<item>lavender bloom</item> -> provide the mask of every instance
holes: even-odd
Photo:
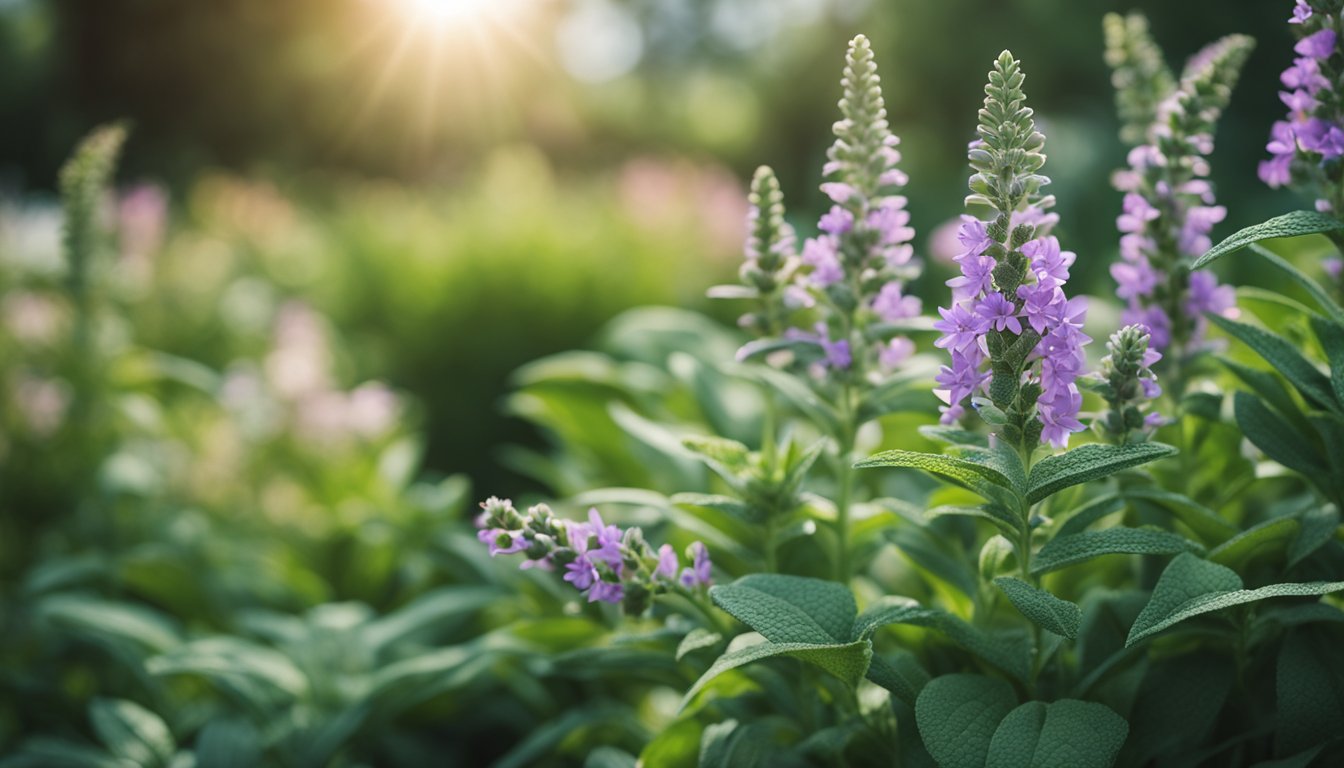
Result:
[[[1341,43],[1335,28],[1337,20],[1321,1],[1298,0],[1289,23],[1294,25],[1299,38],[1294,48],[1297,56],[1279,78],[1287,90],[1279,94],[1288,109],[1287,119],[1274,123],[1266,149],[1271,157],[1259,163],[1258,174],[1264,183],[1275,188],[1299,184],[1316,191],[1329,210],[1339,210],[1344,200],[1344,185],[1327,166],[1327,162],[1344,155],[1344,111],[1339,92],[1340,73],[1329,62]]]
[[[963,274],[947,282],[953,289],[951,307],[938,307],[941,318],[933,327],[943,333],[934,345],[951,352],[951,366],[944,366],[936,378],[936,394],[945,401],[942,423],[951,423],[965,415],[964,400],[983,392],[1008,419],[999,426],[999,438],[1026,458],[1040,441],[1063,448],[1070,434],[1084,428],[1077,418],[1082,401],[1075,380],[1085,364],[1082,347],[1090,341],[1080,330],[1087,303],[1081,298],[1070,301],[1062,290],[1076,257],[1048,233],[1059,218],[1048,211],[1054,199],[1039,192],[1050,180],[1038,172],[1044,163],[1043,136],[1037,132],[1021,88],[1023,77],[1017,62],[1006,50],[996,62],[986,89],[985,107],[980,114],[979,139],[969,145],[968,154],[973,171],[967,202],[991,207],[997,214],[988,222],[965,216],[957,237],[965,251],[955,258]]]
[[[546,505],[532,506],[525,515],[517,511],[510,501],[492,497],[481,505],[483,511],[476,519],[479,540],[488,545],[491,555],[525,553],[527,558],[520,567],[553,570],[556,565],[564,567],[563,579],[582,592],[590,602],[624,603],[628,611],[642,612],[648,595],[664,591],[679,580],[685,587],[702,587],[710,584],[711,564],[707,549],[698,542],[692,545],[691,554],[694,565],[678,576],[679,562],[672,548],[666,544],[656,551],[645,542],[638,528],[623,531],[617,526],[605,523],[596,509],[591,509],[586,523],[557,518]]]
[[[1113,184],[1125,194],[1118,222],[1121,261],[1111,266],[1117,296],[1126,302],[1121,321],[1149,329],[1145,344],[1168,352],[1176,364],[1203,348],[1207,322],[1201,313],[1189,314],[1192,280],[1200,280],[1199,290],[1219,297],[1218,302],[1198,301],[1199,306],[1220,306],[1219,313],[1233,313],[1229,291],[1218,291],[1211,272],[1190,276],[1189,263],[1211,247],[1211,229],[1226,216],[1225,207],[1214,205],[1213,189],[1207,178],[1215,123],[1227,104],[1241,68],[1254,44],[1252,39],[1234,34],[1208,45],[1189,60],[1182,76],[1158,105],[1143,141],[1128,154],[1128,168],[1115,174]],[[1134,45],[1151,46],[1143,28],[1145,40]]]

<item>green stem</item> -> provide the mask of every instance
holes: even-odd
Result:
[[[1032,557],[1031,544],[1030,509],[1028,509],[1028,520],[1024,522],[1017,545],[1018,558],[1022,580],[1034,587],[1039,588],[1038,578],[1032,574],[1030,566]],[[1028,620],[1027,623],[1030,634],[1031,646],[1030,675],[1028,681],[1028,691],[1034,695],[1041,656],[1041,638],[1040,629],[1035,622]]]
[[[853,387],[846,382],[841,391],[840,414],[840,427],[841,433],[838,437],[838,464],[837,477],[838,489],[836,503],[836,537],[837,545],[836,562],[837,580],[848,585],[851,575],[849,543],[849,514],[853,489],[853,452],[856,428],[854,422]]]

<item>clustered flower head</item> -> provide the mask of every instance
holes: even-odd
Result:
[[[520,567],[564,571],[563,579],[587,596],[589,602],[623,603],[629,613],[643,612],[650,596],[677,584],[687,588],[706,587],[711,583],[712,565],[707,548],[700,542],[693,543],[686,552],[691,565],[682,568],[675,550],[666,543],[656,551],[644,539],[639,528],[631,528],[623,531],[617,526],[605,523],[596,509],[590,509],[587,522],[579,522],[558,517],[548,506],[541,504],[530,507],[525,514],[518,511],[510,500],[491,497],[481,504],[482,512],[477,516],[478,540],[487,545],[491,556],[521,553],[527,558]]]
[[[1107,343],[1108,354],[1102,359],[1099,374],[1100,384],[1099,389],[1109,405],[1109,410],[1100,422],[1101,429],[1118,444],[1147,438],[1153,430],[1165,423],[1163,416],[1156,412],[1144,413],[1147,402],[1161,395],[1161,388],[1151,367],[1161,359],[1162,354],[1150,347],[1150,330],[1140,325],[1128,325],[1111,335]]]
[[[961,274],[946,283],[953,289],[951,306],[937,308],[942,318],[933,326],[943,333],[934,345],[949,351],[952,365],[941,367],[935,392],[946,402],[942,422],[949,424],[964,416],[964,400],[988,396],[999,439],[1027,454],[1040,442],[1065,447],[1070,434],[1084,429],[1077,417],[1083,400],[1075,382],[1085,363],[1082,347],[1091,340],[1081,331],[1087,303],[1083,297],[1069,299],[1064,290],[1076,254],[1063,250],[1050,231],[1059,217],[1047,212],[1055,200],[1039,192],[1050,180],[1039,172],[1044,164],[1044,136],[1036,131],[1031,109],[1026,106],[1019,63],[1005,50],[990,73],[983,110],[979,114],[979,139],[970,145],[969,158],[973,171],[967,203],[990,207],[996,214],[986,221],[965,215],[957,235],[963,251],[955,258]]]
[[[1340,159],[1344,154],[1344,103],[1339,85],[1341,73],[1338,53],[1340,40],[1340,4],[1335,0],[1297,0],[1290,21],[1298,38],[1294,50],[1297,56],[1279,78],[1285,89],[1280,92],[1280,98],[1288,108],[1286,119],[1273,123],[1267,148],[1271,158],[1260,163],[1258,170],[1260,179],[1273,188],[1299,183],[1309,186],[1320,193],[1316,208],[1322,211],[1337,210],[1344,201],[1344,187],[1341,183]]]
[[[1205,47],[1190,59],[1180,79],[1155,107],[1144,141],[1129,152],[1127,168],[1114,174],[1114,185],[1124,193],[1122,213],[1117,219],[1122,260],[1110,266],[1119,297],[1126,303],[1122,322],[1143,325],[1150,329],[1152,346],[1158,350],[1176,349],[1180,355],[1200,349],[1206,326],[1205,313],[1235,314],[1235,298],[1231,286],[1220,286],[1211,272],[1189,273],[1190,262],[1211,248],[1211,228],[1226,217],[1226,208],[1214,204],[1213,188],[1207,179],[1216,121],[1226,106],[1241,69],[1255,42],[1244,35],[1229,35]],[[1147,36],[1146,24],[1128,23],[1108,41],[1117,49],[1156,50]],[[1116,66],[1117,102],[1132,105],[1135,98],[1125,90],[1137,82],[1134,65],[1117,55],[1107,58]],[[1172,81],[1161,76],[1149,79],[1142,93],[1151,93],[1155,83]]]
[[[898,139],[890,132],[873,54],[867,38],[858,35],[849,46],[843,78],[842,118],[834,124],[835,143],[829,150],[821,189],[832,205],[818,220],[818,235],[807,239],[794,260],[795,237],[783,220],[782,197],[769,169],[758,171],[752,194],[751,230],[742,277],[759,301],[759,310],[743,318],[743,324],[766,338],[744,347],[741,357],[783,345],[795,350],[797,361],[826,376],[854,381],[897,367],[914,353],[914,342],[898,333],[902,323],[922,314],[921,301],[905,292],[906,283],[918,274],[905,198],[897,193],[908,179],[899,169]],[[782,327],[783,317],[808,317],[801,327]],[[735,296],[733,291],[715,291],[712,295]]]

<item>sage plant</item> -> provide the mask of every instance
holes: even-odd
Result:
[[[1107,19],[1108,62],[1112,63],[1119,109],[1135,118],[1138,104],[1146,104],[1165,87],[1169,89],[1156,104],[1142,142],[1130,149],[1127,168],[1114,174],[1113,185],[1124,194],[1122,213],[1117,219],[1122,260],[1111,267],[1118,297],[1125,302],[1122,322],[1147,326],[1152,348],[1165,354],[1175,368],[1176,398],[1183,388],[1182,367],[1188,358],[1202,349],[1207,325],[1204,313],[1236,316],[1233,288],[1219,285],[1211,272],[1190,273],[1191,262],[1211,247],[1210,229],[1226,217],[1226,208],[1214,204],[1214,190],[1207,178],[1216,125],[1255,41],[1243,35],[1230,35],[1210,44],[1191,57],[1179,81],[1173,81],[1138,15],[1121,22],[1114,14]]]
[[[1084,429],[1077,417],[1083,400],[1075,382],[1085,363],[1082,347],[1091,340],[1081,331],[1086,309],[1084,297],[1069,299],[1064,290],[1076,254],[1062,250],[1058,239],[1048,233],[1058,217],[1047,212],[1055,200],[1040,191],[1050,180],[1039,172],[1045,164],[1044,136],[1036,130],[1031,109],[1025,105],[1024,76],[1017,61],[1005,50],[996,61],[985,90],[984,108],[979,112],[978,140],[971,143],[968,155],[973,172],[967,204],[986,206],[993,212],[987,221],[965,216],[958,235],[964,250],[956,259],[962,273],[947,283],[953,288],[951,306],[937,308],[942,318],[933,326],[942,333],[935,345],[948,351],[952,362],[938,373],[936,393],[945,401],[942,422],[948,425],[963,416],[968,398],[994,428],[998,439],[1017,451],[1027,467],[1037,443],[1065,446],[1071,433]]]

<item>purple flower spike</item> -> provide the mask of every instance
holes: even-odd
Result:
[[[1295,45],[1294,51],[1303,56],[1319,60],[1327,59],[1333,53],[1336,41],[1336,35],[1334,31],[1329,29],[1322,29],[1303,38]]]
[[[976,314],[986,321],[987,325],[997,331],[1002,332],[1010,331],[1014,334],[1022,334],[1022,327],[1017,317],[1016,306],[1001,293],[995,292],[988,295],[976,305]]]

